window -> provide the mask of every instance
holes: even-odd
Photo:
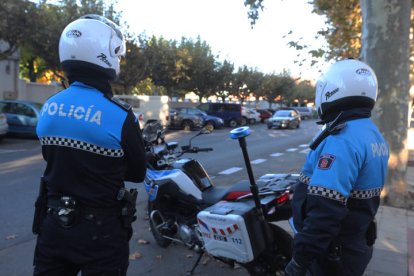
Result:
[[[188,114],[193,115],[201,115],[201,112],[199,110],[195,109],[188,109]]]
[[[18,114],[30,117],[36,117],[36,115],[32,108],[27,105],[19,103],[18,104],[14,104],[14,111],[17,115]]]
[[[199,109],[204,111],[208,111],[209,109],[209,105],[207,104],[202,104],[198,106]]]

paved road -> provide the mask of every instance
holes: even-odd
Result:
[[[34,200],[37,194],[39,177],[43,171],[45,165],[41,156],[41,150],[37,140],[8,138],[0,144],[0,219],[2,223],[0,230],[0,269],[2,275],[31,275],[35,237],[31,232],[31,226]],[[267,130],[265,125],[259,124],[251,127],[252,133],[247,139],[249,153],[256,178],[266,173],[298,172],[304,160],[307,150],[306,146],[316,132],[314,120],[303,121],[300,129],[282,130]],[[180,245],[173,245],[165,250],[156,246],[148,229],[148,222],[145,215],[146,197],[141,184],[126,183],[128,187],[138,186],[140,192],[137,206],[139,219],[134,223],[134,233],[131,243],[131,261],[128,275],[185,275],[185,271],[190,269],[195,260],[196,254]],[[228,138],[229,128],[217,130],[211,134],[198,137],[193,140],[192,144],[202,147],[213,147],[214,151],[210,153],[201,153],[192,156],[201,162],[212,177],[214,182],[218,186],[226,186],[247,178],[242,155],[238,142]],[[218,262],[204,257],[202,263],[196,271],[196,275],[247,275],[242,268],[230,268]],[[167,141],[178,141],[181,145],[185,144],[194,132],[175,131],[167,134]],[[147,240],[150,244],[140,244],[137,240]]]

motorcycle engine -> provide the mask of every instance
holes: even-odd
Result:
[[[200,240],[197,235],[195,229],[192,228],[185,224],[180,224],[179,228],[178,233],[180,240],[189,245],[199,244]]]

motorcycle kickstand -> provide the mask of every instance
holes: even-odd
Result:
[[[186,275],[188,276],[193,275],[193,273],[196,267],[198,266],[201,259],[204,254],[203,252],[200,252],[198,257],[195,263],[190,271],[187,271]]]

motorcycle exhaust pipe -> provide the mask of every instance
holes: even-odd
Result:
[[[157,229],[157,230],[167,224],[165,220],[161,213],[157,210],[153,210],[150,214],[150,219],[153,224]],[[157,219],[156,221],[155,216],[158,216],[161,220],[162,221],[161,223],[157,223]]]
[[[150,214],[150,219],[153,224],[158,232],[161,236],[163,238],[167,239],[180,243],[185,244],[182,240],[176,239],[169,236],[164,235],[158,230],[162,227],[168,224],[162,215],[158,210],[153,210]],[[158,216],[161,220],[162,221],[161,223],[157,223],[156,216]]]

